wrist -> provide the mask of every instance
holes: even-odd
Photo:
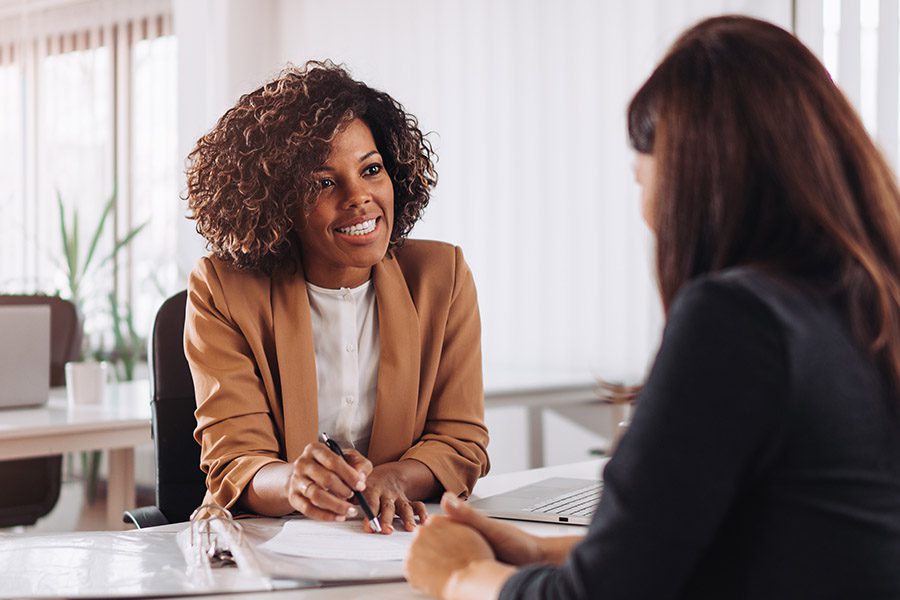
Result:
[[[574,546],[584,539],[582,536],[567,536],[565,537],[560,537],[536,538],[541,557],[539,563],[552,565],[560,565],[565,562]]]
[[[474,598],[498,598],[504,584],[515,572],[515,568],[498,562],[492,559],[485,559],[472,562],[460,569],[455,570],[447,580],[441,591],[440,596],[441,600],[466,600]]]
[[[529,533],[531,544],[531,559],[527,563],[534,564],[548,564],[553,562],[551,550],[548,545],[549,539],[530,534]]]

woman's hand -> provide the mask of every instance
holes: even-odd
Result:
[[[292,469],[287,484],[287,497],[291,507],[310,518],[328,521],[341,521],[358,514],[358,509],[349,502],[354,491],[364,491],[367,486],[367,477],[373,471],[372,463],[355,450],[345,450],[343,458],[334,453],[322,442],[314,442],[307,445],[302,453],[292,464]]]
[[[479,532],[491,547],[498,560],[508,564],[519,566],[546,561],[542,547],[541,538],[525,532],[510,524],[491,519],[472,508],[455,496],[449,493],[445,493],[441,502],[441,506],[447,518],[457,523],[469,526]]]
[[[400,518],[406,531],[413,531],[416,527],[415,517],[418,516],[420,525],[427,521],[427,512],[423,502],[409,500],[409,493],[411,475],[410,470],[420,467],[426,470],[429,476],[433,477],[424,465],[415,461],[401,461],[403,462],[386,463],[374,468],[367,478],[364,496],[375,514],[379,517],[383,534],[390,534],[394,531],[393,522],[395,516]],[[366,522],[366,530],[372,532],[370,525]]]
[[[510,524],[488,518],[451,494],[445,493],[441,504],[442,508],[449,519],[477,530],[491,546],[499,561],[517,566],[535,563],[542,563],[558,565],[564,562],[575,545],[582,541],[582,536],[540,537],[525,532]]]
[[[405,576],[412,586],[436,597],[447,598],[451,594],[447,584],[455,575],[457,580],[467,567],[480,561],[494,562],[494,554],[485,539],[474,529],[454,522],[448,518],[440,515],[431,518],[426,525],[420,527],[409,551],[404,566]]]

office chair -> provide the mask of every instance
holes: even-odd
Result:
[[[206,491],[205,475],[200,469],[200,448],[193,437],[196,420],[194,414],[196,406],[192,377],[183,350],[183,337],[187,291],[181,291],[165,301],[158,310],[152,330],[150,352],[152,432],[156,457],[156,505],[137,508],[124,513],[122,522],[134,524],[138,528],[187,521],[194,510],[201,505]]]
[[[8,485],[0,486],[0,527],[24,526],[31,525],[51,511],[58,501],[62,476],[62,455],[0,461],[0,480]],[[78,359],[82,336],[81,321],[76,306],[71,302],[55,296],[29,295],[0,295],[0,306],[31,305],[49,305],[51,317],[50,374],[50,386],[65,386],[65,362]]]

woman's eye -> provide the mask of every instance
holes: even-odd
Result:
[[[381,165],[375,164],[368,166],[365,171],[365,174],[370,175],[375,175],[381,172],[383,170],[382,169]]]
[[[328,178],[320,180],[320,187],[323,189],[330,188],[334,186],[334,181]]]

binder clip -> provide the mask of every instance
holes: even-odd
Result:
[[[229,540],[236,538],[236,543],[240,544],[243,540],[243,532],[239,524],[234,521],[230,511],[217,505],[207,504],[196,509],[190,516],[190,546],[195,549],[194,557],[199,561],[205,562],[209,568],[236,567],[237,563]]]
[[[267,582],[264,589],[270,588],[269,582],[254,553],[251,544],[245,543],[244,533],[240,524],[234,520],[229,510],[214,504],[206,504],[196,509],[190,518],[190,528],[181,532],[181,546],[185,556],[188,570],[194,578],[207,582],[213,582],[213,570],[233,567],[241,579],[249,579]]]

